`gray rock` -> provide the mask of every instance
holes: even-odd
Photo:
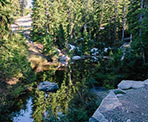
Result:
[[[73,55],[72,60],[77,61],[75,60],[80,60],[82,58],[79,56],[74,56]]]
[[[145,83],[143,84],[148,85],[148,79],[143,82]]]
[[[122,106],[122,105],[115,94],[114,93],[113,91],[109,91],[111,92],[106,96],[108,97],[105,97],[99,107],[99,110],[101,113],[113,110],[114,109],[117,107]]]
[[[122,95],[124,94],[118,94],[115,96],[120,97],[124,96]]]
[[[129,120],[128,118],[127,122],[131,122],[130,118]]]
[[[58,117],[59,116],[63,116],[64,115],[63,112],[57,112]]]
[[[99,113],[101,112],[97,109],[95,113],[93,115],[89,120],[89,122],[108,122],[107,118],[106,120],[103,114],[101,113]]]
[[[110,47],[106,47],[108,48],[104,48],[104,52],[107,53],[113,48]]]
[[[90,50],[91,54],[91,55],[95,56],[99,54],[99,52],[98,48],[93,48]]]
[[[67,56],[65,55],[63,55],[59,57],[59,59],[62,63],[62,61],[67,61],[71,59]]]
[[[104,30],[105,28],[104,27],[100,27],[100,30]]]
[[[91,56],[91,60],[89,61],[94,62],[98,62],[98,58],[95,56]]]
[[[130,47],[132,42],[126,42],[120,47],[121,49],[125,48],[129,48]]]
[[[69,47],[71,51],[75,50],[76,48],[74,45],[68,44],[68,48]]]
[[[121,61],[123,61],[125,59],[125,55],[123,55],[120,60]]]
[[[61,50],[57,48],[55,48],[57,56],[58,55],[62,54],[61,53]]]
[[[58,87],[57,83],[49,82],[50,81],[45,81],[41,83],[38,85],[38,90],[48,92],[52,92],[56,91],[59,87]]]
[[[141,88],[145,86],[145,83],[141,81],[134,81],[128,80],[124,80],[122,81],[118,84],[118,88],[124,90],[130,89],[134,89]]]
[[[104,52],[108,53],[106,52],[108,52],[108,48],[104,48]]]
[[[94,118],[92,116],[89,120],[89,122],[97,122],[99,121]]]

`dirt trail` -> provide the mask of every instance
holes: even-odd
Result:
[[[17,32],[23,33],[26,38],[29,39],[30,32],[32,28],[31,23],[32,25],[32,21],[31,16],[29,13],[27,16],[21,17],[18,19],[16,19],[15,24],[11,24],[12,31],[15,33],[19,33]]]

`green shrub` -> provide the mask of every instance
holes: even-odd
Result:
[[[28,52],[26,47],[27,47],[25,43],[25,40],[19,35],[11,35],[10,38],[4,40],[0,40],[1,41],[3,42],[2,46],[0,48],[0,68],[3,72],[4,76],[8,78],[9,76],[9,78],[14,77],[24,77],[30,72],[31,72],[30,64],[28,63],[27,58],[27,52]]]

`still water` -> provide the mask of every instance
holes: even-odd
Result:
[[[33,110],[32,112],[33,108],[33,103],[32,98],[31,96],[28,100],[27,98],[27,102],[25,108],[26,109],[22,109],[18,112],[13,112],[12,115],[12,121],[15,122],[33,122],[34,118],[33,120],[32,115]]]
[[[75,64],[68,67],[63,70],[53,70],[45,71],[37,73],[37,81],[36,81],[32,92],[30,96],[26,97],[22,96],[16,105],[19,104],[19,109],[17,109],[17,113],[14,108],[11,114],[11,121],[16,122],[31,122],[35,121],[39,122],[44,121],[57,121],[57,117],[59,119],[61,118],[58,116],[62,116],[62,119],[67,119],[69,120],[65,122],[74,122],[78,120],[84,121],[88,120],[91,115],[95,110],[97,106],[96,107],[96,103],[95,99],[93,102],[93,96],[89,96],[91,95],[86,92],[85,94],[85,90],[89,88],[85,87],[87,86],[86,81],[87,83],[89,79],[92,79],[91,76],[93,72],[91,72],[95,69],[95,65],[93,65],[86,61],[80,61]],[[43,81],[47,81],[54,82],[58,84],[59,88],[56,93],[49,93],[45,94],[44,92],[37,89],[37,85]],[[81,118],[77,117],[83,113],[87,112],[82,116],[86,116]],[[81,112],[82,110],[82,113],[79,113],[79,108]],[[67,118],[67,115],[71,117]],[[26,101],[24,102],[19,102],[21,101]],[[92,104],[87,104],[90,102]],[[79,94],[76,93],[78,92]],[[71,120],[68,119],[73,119]]]

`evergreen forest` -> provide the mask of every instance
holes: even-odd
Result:
[[[111,89],[116,89],[118,84],[123,80],[128,80],[143,81],[148,78],[148,0],[31,0],[0,0],[0,122],[49,122],[87,122],[91,117],[101,103],[102,98],[97,96],[93,91],[93,89],[97,89],[108,92]],[[58,90],[47,92],[45,89],[41,90],[39,88],[40,84],[45,81],[49,81],[58,85]],[[17,116],[19,118],[21,110],[31,110],[31,114],[26,116],[27,120],[16,120]],[[32,103],[28,109],[29,100]]]

